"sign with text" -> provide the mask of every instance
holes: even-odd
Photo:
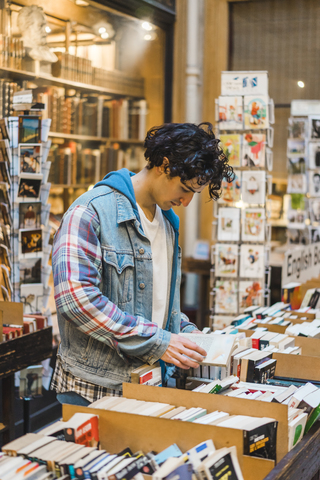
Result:
[[[268,75],[267,71],[225,71],[221,73],[221,95],[256,95],[254,94],[263,95],[268,95]]]
[[[298,282],[303,283],[320,275],[320,242],[318,242],[301,248],[289,250],[285,253],[285,258],[282,270],[282,286],[292,282]]]

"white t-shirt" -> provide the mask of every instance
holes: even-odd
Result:
[[[160,208],[157,204],[155,215],[152,222],[149,221],[140,206],[138,205],[139,212],[143,230],[151,245],[153,268],[153,291],[152,314],[152,322],[157,323],[162,329],[164,326],[165,314],[167,305],[168,283],[168,275],[166,234],[163,216]]]

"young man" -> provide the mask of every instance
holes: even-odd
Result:
[[[211,124],[166,124],[149,130],[145,142],[147,166],[135,175],[124,169],[109,174],[90,191],[79,197],[65,214],[55,238],[52,257],[56,304],[61,340],[52,386],[57,391],[59,402],[86,404],[106,394],[121,395],[122,383],[130,381],[131,371],[145,363],[153,364],[161,359],[166,365],[166,379],[172,374],[176,366],[185,369],[198,366],[206,352],[195,344],[179,336],[179,331],[190,332],[198,329],[180,311],[180,255],[178,243],[179,221],[171,206],[188,206],[194,194],[200,193],[208,184],[210,198],[217,198],[222,179],[232,179],[233,173],[213,133]]]

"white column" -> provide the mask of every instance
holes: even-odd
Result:
[[[199,124],[201,122],[202,108],[202,63],[203,41],[203,13],[204,7],[203,0],[188,0],[187,19],[187,37],[186,42],[187,46],[186,85],[186,122]],[[192,256],[195,241],[199,238],[199,220],[200,200],[199,195],[195,195],[192,201],[186,209],[185,220],[184,249],[184,256]],[[188,306],[194,305],[196,301],[197,277],[193,274],[188,274],[187,277],[184,302]]]

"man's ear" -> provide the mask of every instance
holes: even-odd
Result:
[[[162,173],[169,173],[169,170],[168,172],[167,168],[169,165],[169,161],[167,157],[165,157],[164,156],[163,161],[162,165],[159,167],[159,172]]]

